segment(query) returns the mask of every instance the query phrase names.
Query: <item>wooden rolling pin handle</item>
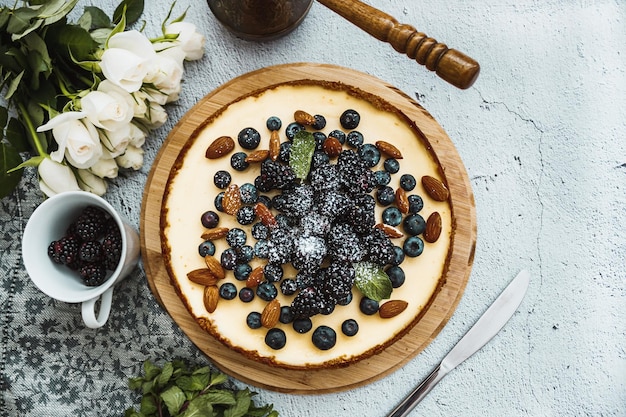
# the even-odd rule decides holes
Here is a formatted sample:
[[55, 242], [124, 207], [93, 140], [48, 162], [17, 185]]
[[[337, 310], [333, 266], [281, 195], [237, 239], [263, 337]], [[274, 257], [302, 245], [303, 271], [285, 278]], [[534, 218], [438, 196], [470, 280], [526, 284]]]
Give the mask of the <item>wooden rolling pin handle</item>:
[[397, 51], [405, 54], [431, 71], [435, 71], [438, 76], [449, 83], [461, 89], [467, 89], [474, 83], [480, 73], [480, 66], [475, 60], [456, 50], [452, 49], [410, 26], [406, 24], [401, 24], [393, 17], [383, 12], [357, 0], [317, 0], [322, 4], [334, 11], [371, 35], [380, 40], [388, 43]]

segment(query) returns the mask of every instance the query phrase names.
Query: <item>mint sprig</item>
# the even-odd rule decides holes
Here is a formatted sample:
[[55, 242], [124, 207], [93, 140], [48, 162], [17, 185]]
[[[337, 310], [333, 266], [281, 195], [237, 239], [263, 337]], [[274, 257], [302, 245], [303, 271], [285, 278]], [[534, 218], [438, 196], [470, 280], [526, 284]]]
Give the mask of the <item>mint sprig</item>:
[[289, 160], [289, 164], [298, 179], [303, 180], [308, 176], [311, 166], [311, 162], [315, 149], [316, 143], [312, 133], [304, 130], [301, 130], [294, 136], [290, 152]]
[[391, 282], [388, 276], [380, 266], [370, 262], [360, 262], [354, 264], [355, 274], [356, 275], [355, 284], [357, 287], [366, 297], [379, 302], [390, 297], [393, 290]]
[[143, 362], [144, 375], [129, 379], [129, 388], [133, 390], [139, 390], [143, 393], [139, 409], [129, 408], [125, 413], [125, 417], [162, 417], [167, 416], [182, 417], [278, 417], [279, 413], [273, 409], [272, 405], [256, 406], [253, 400], [255, 393], [246, 388], [241, 390], [227, 386], [228, 378], [225, 374], [213, 371], [208, 367], [201, 367], [194, 370], [188, 368], [184, 362], [177, 360], [165, 363], [161, 368], [150, 361]]

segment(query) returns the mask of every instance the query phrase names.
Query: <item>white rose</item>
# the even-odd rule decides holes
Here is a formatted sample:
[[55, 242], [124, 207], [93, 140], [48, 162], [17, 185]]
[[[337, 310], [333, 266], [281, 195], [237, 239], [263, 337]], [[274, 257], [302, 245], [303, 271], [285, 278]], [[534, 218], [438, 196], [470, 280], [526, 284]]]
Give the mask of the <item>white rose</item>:
[[179, 92], [181, 91], [181, 84], [183, 73], [183, 66], [176, 59], [162, 52], [157, 54], [151, 61], [149, 70], [144, 80], [145, 83], [153, 85], [156, 89], [166, 96], [166, 102], [174, 101], [178, 99]]
[[147, 135], [145, 131], [138, 126], [133, 123], [131, 123], [130, 127], [129, 146], [142, 147], [145, 141]]
[[127, 168], [131, 168], [134, 170], [140, 169], [143, 164], [143, 157], [144, 153], [143, 149], [131, 146], [129, 146], [124, 154], [121, 155], [116, 158], [116, 161], [120, 167]]
[[198, 32], [195, 25], [188, 22], [181, 21], [179, 22], [175, 22], [167, 26], [165, 30], [165, 34], [178, 34], [177, 41], [180, 42], [181, 47], [185, 53], [185, 59], [190, 60], [197, 60], [203, 57], [205, 41], [205, 37]]
[[145, 84], [140, 91], [133, 93], [133, 97], [134, 97], [137, 103], [136, 112], [135, 117], [144, 117], [150, 103], [153, 102], [163, 105], [167, 104], [168, 96], [160, 91]]
[[107, 182], [103, 179], [95, 175], [88, 170], [82, 169], [77, 170], [77, 175], [79, 182], [79, 186], [82, 190], [90, 192], [101, 196], [105, 194], [107, 190]]
[[130, 93], [139, 90], [148, 71], [150, 62], [156, 55], [149, 39], [141, 33], [135, 30], [131, 30], [114, 34], [109, 40], [107, 46], [102, 55], [100, 65], [102, 72], [107, 79]]
[[[88, 119], [97, 127], [111, 131], [117, 130], [129, 124], [134, 115], [134, 107], [133, 102], [128, 100], [123, 96], [114, 91], [109, 93], [101, 91], [91, 91], [84, 97], [81, 100], [82, 111], [86, 113]], [[130, 94], [126, 93], [130, 99]]]
[[130, 142], [131, 132], [131, 123], [128, 123], [113, 131], [101, 130], [99, 131], [100, 141], [113, 158], [123, 153]]
[[36, 130], [40, 132], [52, 130], [54, 138], [58, 145], [58, 149], [50, 154], [51, 158], [57, 162], [62, 162], [64, 155], [70, 164], [75, 167], [81, 169], [88, 168], [96, 162], [102, 155], [102, 147], [99, 139], [97, 130], [93, 124], [85, 119], [85, 112], [66, 112], [60, 114], [53, 118], [47, 123]]
[[118, 174], [119, 169], [117, 164], [109, 152], [105, 150], [101, 158], [90, 168], [90, 172], [97, 176], [101, 178], [116, 178]]
[[79, 191], [80, 187], [70, 166], [54, 161], [46, 156], [38, 166], [39, 182], [40, 189], [49, 197], [51, 197], [56, 194], [67, 191]]
[[155, 129], [163, 125], [167, 119], [167, 114], [165, 110], [162, 106], [155, 102], [151, 102], [149, 107], [144, 116], [143, 120], [145, 121], [149, 128]]

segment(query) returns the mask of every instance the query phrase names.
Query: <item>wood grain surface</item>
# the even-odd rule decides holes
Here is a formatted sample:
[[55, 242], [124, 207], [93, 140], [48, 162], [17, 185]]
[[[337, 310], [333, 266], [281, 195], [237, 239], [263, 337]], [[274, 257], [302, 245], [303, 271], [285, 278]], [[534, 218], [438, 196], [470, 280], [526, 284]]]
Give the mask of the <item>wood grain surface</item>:
[[[264, 68], [238, 77], [216, 89], [201, 100], [186, 114], [172, 130], [156, 158], [146, 184], [142, 206], [140, 227], [142, 258], [149, 285], [156, 298], [195, 345], [205, 353], [223, 372], [252, 385], [280, 392], [304, 394], [313, 394], [345, 390], [364, 385], [391, 373], [421, 352], [437, 335], [452, 315], [464, 291], [472, 265], [476, 241], [476, 221], [474, 200], [468, 176], [455, 147], [445, 132], [429, 113], [408, 96], [392, 86], [370, 75], [345, 68], [323, 64], [297, 63]], [[380, 97], [394, 106], [414, 124], [442, 167], [442, 175], [449, 186], [454, 228], [450, 250], [449, 267], [444, 277], [445, 282], [421, 320], [401, 339], [380, 353], [347, 367], [312, 371], [283, 369], [255, 362], [224, 346], [199, 327], [183, 305], [170, 282], [161, 254], [160, 228], [160, 211], [165, 187], [170, 171], [179, 153], [198, 126], [214, 113], [243, 95], [271, 86], [299, 80], [318, 80], [344, 83]]]

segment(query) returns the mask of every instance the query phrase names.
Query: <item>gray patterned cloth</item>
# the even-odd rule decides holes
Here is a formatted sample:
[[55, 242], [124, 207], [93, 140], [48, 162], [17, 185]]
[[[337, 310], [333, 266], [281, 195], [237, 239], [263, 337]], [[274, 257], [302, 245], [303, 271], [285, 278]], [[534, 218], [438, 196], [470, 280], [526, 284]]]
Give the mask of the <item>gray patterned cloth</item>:
[[0, 416], [122, 416], [125, 409], [139, 404], [139, 394], [130, 390], [127, 385], [128, 379], [141, 373], [143, 360], [149, 359], [158, 362], [180, 358], [192, 365], [206, 365], [208, 360], [189, 340], [156, 301], [150, 291], [141, 265], [125, 280], [115, 287], [111, 316], [106, 325], [96, 330], [86, 328], [82, 321], [79, 304], [69, 304], [53, 300], [38, 290], [30, 280], [24, 268], [21, 255], [21, 237], [28, 218], [43, 199], [35, 178], [34, 170], [30, 170], [14, 193], [0, 201], [0, 336]]

